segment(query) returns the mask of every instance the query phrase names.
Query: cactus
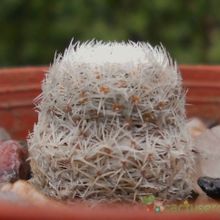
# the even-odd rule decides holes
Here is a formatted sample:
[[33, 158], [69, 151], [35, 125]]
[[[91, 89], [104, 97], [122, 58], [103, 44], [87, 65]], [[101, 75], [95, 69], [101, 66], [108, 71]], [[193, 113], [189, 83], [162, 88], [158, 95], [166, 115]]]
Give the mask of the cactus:
[[57, 55], [43, 82], [42, 93], [36, 100], [36, 105], [38, 112], [38, 121], [28, 140], [31, 164], [33, 174], [32, 183], [40, 189], [47, 195], [54, 198], [72, 200], [76, 199], [102, 201], [137, 201], [141, 196], [154, 195], [166, 200], [184, 199], [189, 195], [192, 188], [192, 179], [194, 160], [191, 152], [192, 146], [190, 136], [186, 128], [185, 109], [185, 95], [182, 86], [182, 80], [176, 64], [162, 46], [153, 47], [147, 43], [121, 42], [122, 43], [112, 42], [106, 43], [95, 41], [71, 44], [65, 51], [63, 55]]

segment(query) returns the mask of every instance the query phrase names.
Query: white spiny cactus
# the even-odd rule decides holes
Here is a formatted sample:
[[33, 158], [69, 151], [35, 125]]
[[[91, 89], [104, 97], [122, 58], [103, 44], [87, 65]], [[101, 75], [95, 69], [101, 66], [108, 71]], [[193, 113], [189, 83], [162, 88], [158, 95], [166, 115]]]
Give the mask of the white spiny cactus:
[[34, 132], [30, 135], [29, 144], [30, 156], [33, 175], [32, 182], [48, 195], [60, 199], [68, 199], [72, 200], [76, 198], [86, 199], [115, 201], [119, 200], [130, 201], [138, 200], [141, 196], [153, 194], [163, 199], [182, 199], [187, 197], [191, 190], [191, 177], [193, 170], [193, 159], [191, 151], [191, 140], [186, 128], [185, 117], [185, 96], [182, 89], [182, 80], [176, 65], [162, 46], [152, 47], [148, 44], [131, 42], [127, 43], [107, 43], [91, 41], [91, 42], [71, 44], [62, 57], [58, 55], [48, 72], [42, 86], [42, 93], [37, 100], [37, 108], [39, 112], [38, 121], [34, 128]]

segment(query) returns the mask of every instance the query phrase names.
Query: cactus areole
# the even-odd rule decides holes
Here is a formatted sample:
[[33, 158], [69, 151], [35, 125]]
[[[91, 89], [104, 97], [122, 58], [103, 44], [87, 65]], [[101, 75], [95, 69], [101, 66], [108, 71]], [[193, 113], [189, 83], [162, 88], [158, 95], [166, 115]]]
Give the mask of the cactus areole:
[[185, 96], [182, 86], [182, 79], [176, 64], [162, 46], [153, 47], [147, 43], [121, 42], [108, 42], [90, 41], [92, 42], [70, 44], [63, 54], [56, 56], [42, 84], [42, 93], [36, 100], [36, 105], [38, 112], [38, 121], [29, 139], [30, 160], [33, 174], [32, 183], [49, 196], [54, 198], [72, 200], [77, 199], [97, 201], [137, 201], [143, 196], [154, 195], [162, 199], [170, 200], [177, 199], [185, 199], [191, 193], [194, 161], [191, 151], [192, 147], [190, 136], [186, 128], [185, 109]]

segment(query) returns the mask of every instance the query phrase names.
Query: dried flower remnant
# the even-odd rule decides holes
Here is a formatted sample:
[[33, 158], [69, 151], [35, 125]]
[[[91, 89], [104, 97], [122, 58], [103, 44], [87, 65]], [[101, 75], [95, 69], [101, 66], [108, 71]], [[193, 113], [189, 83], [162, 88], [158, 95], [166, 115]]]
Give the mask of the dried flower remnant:
[[140, 102], [140, 97], [138, 96], [132, 96], [131, 99], [131, 103], [135, 105], [138, 105]]
[[122, 104], [118, 103], [113, 103], [112, 106], [112, 110], [115, 112], [121, 112], [123, 110], [124, 106]]
[[[37, 106], [39, 114], [38, 121], [28, 141], [30, 153], [30, 158], [33, 174], [32, 182], [47, 195], [54, 198], [72, 200], [79, 198], [84, 200], [109, 201], [134, 201], [143, 196], [155, 194], [162, 199], [184, 199], [191, 193], [194, 158], [191, 153], [192, 145], [186, 126], [184, 106], [185, 102], [181, 78], [176, 65], [162, 46], [153, 47], [146, 43], [123, 42], [119, 43], [93, 42], [71, 44], [62, 56], [57, 56], [42, 85], [42, 93], [37, 99]], [[179, 166], [184, 160], [184, 165]]]
[[110, 93], [109, 92], [110, 90], [108, 86], [106, 86], [104, 85], [100, 87], [99, 91], [104, 94]]

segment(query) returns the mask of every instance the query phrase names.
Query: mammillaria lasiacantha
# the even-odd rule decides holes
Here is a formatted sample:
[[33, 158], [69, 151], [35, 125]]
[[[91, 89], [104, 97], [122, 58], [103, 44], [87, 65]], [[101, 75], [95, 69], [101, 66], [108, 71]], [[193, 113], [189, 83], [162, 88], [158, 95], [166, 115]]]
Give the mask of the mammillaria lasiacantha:
[[185, 98], [182, 88], [182, 81], [181, 76], [176, 65], [162, 46], [153, 47], [146, 43], [122, 42], [112, 42], [106, 43], [93, 41], [91, 42], [71, 44], [63, 55], [58, 55], [47, 73], [42, 86], [42, 94], [37, 98], [38, 120], [29, 139], [30, 158], [33, 175], [32, 182], [46, 194], [59, 199], [71, 199], [80, 198], [84, 200], [133, 201], [137, 200], [142, 196], [153, 194], [163, 199], [182, 199], [187, 197], [192, 189], [191, 176], [193, 172], [193, 161], [191, 140], [186, 128], [185, 117]]

